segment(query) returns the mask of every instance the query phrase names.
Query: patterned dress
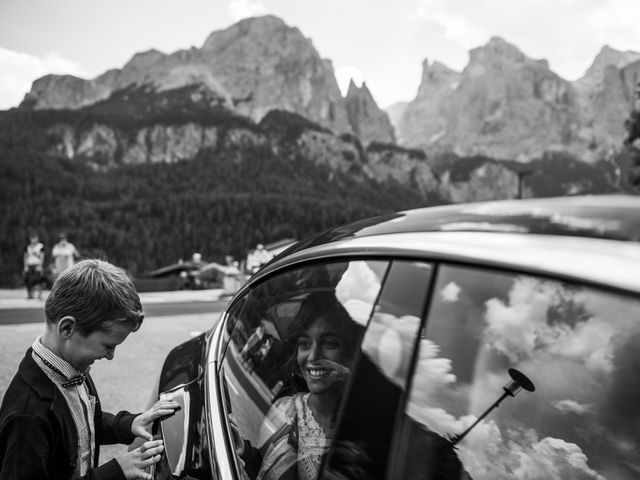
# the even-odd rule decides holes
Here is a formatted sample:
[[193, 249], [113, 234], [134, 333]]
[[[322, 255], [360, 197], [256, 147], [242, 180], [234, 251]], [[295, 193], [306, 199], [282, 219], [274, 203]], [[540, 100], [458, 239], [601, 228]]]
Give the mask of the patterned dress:
[[256, 480], [296, 479], [301, 480], [317, 480], [323, 454], [327, 452], [331, 442], [326, 436], [325, 432], [315, 419], [308, 403], [309, 393], [299, 393], [293, 396], [280, 399], [271, 408], [259, 436], [260, 440], [264, 440], [262, 464]]

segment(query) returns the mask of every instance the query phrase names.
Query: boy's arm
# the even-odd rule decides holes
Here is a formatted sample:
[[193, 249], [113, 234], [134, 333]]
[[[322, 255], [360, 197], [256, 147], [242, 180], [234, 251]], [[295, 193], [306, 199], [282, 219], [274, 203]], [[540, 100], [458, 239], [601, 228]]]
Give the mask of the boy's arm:
[[[0, 457], [2, 461], [0, 468], [0, 480], [48, 480], [50, 477], [47, 465], [49, 457], [52, 453], [52, 433], [49, 425], [40, 418], [25, 414], [18, 414], [7, 420], [0, 430]], [[125, 476], [122, 469], [115, 458], [98, 467], [88, 470], [82, 479], [89, 480], [124, 480]], [[73, 475], [74, 466], [69, 464], [69, 478]], [[64, 472], [54, 472], [59, 475]]]
[[51, 452], [51, 445], [52, 433], [49, 425], [41, 419], [32, 415], [24, 414], [17, 414], [6, 420], [0, 429], [0, 457], [2, 461], [0, 468], [0, 480], [41, 479], [45, 480], [49, 478], [49, 474], [47, 470], [47, 460]]
[[106, 444], [121, 443], [128, 444], [132, 443], [135, 437], [140, 437], [146, 440], [152, 440], [153, 438], [150, 432], [151, 427], [154, 421], [159, 418], [171, 415], [180, 407], [179, 403], [173, 400], [158, 400], [151, 408], [139, 414], [132, 414], [126, 411], [119, 412], [116, 416], [107, 412], [102, 412], [101, 424], [98, 432], [97, 439], [100, 444]]
[[136, 437], [132, 432], [131, 427], [133, 420], [140, 414], [133, 414], [126, 411], [122, 411], [115, 415], [108, 412], [103, 411], [100, 423], [96, 433], [96, 437], [97, 443], [101, 445], [119, 444], [131, 444]]

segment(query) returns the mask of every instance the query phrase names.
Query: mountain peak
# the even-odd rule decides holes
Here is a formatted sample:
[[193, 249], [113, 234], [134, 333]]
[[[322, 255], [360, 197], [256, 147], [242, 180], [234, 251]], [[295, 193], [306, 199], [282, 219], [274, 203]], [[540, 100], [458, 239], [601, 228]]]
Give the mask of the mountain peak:
[[302, 35], [297, 28], [288, 26], [282, 19], [273, 15], [266, 15], [264, 16], [246, 18], [236, 23], [224, 30], [216, 31], [210, 34], [204, 43], [202, 49], [205, 50], [217, 48], [221, 42], [228, 42], [240, 38], [271, 38], [273, 35], [283, 31], [296, 31], [302, 38]]
[[508, 42], [501, 37], [494, 36], [483, 46], [472, 49], [469, 54], [470, 58], [470, 64], [478, 63], [489, 66], [497, 66], [506, 63], [523, 63], [528, 59], [516, 46]]
[[444, 80], [448, 81], [452, 75], [457, 75], [460, 73], [437, 61], [429, 62], [428, 58], [425, 58], [422, 63], [423, 73], [422, 82], [436, 83], [444, 79]]
[[366, 84], [366, 82], [362, 82], [362, 86], [358, 87], [352, 77], [350, 81], [346, 97], [352, 97], [356, 96], [370, 100], [375, 104], [375, 102], [371, 93]]
[[395, 136], [394, 131], [388, 116], [384, 111], [380, 110], [365, 82], [359, 88], [352, 78], [344, 101], [346, 106], [349, 121], [355, 134], [366, 144], [372, 141], [391, 142], [395, 142]]
[[621, 68], [631, 63], [640, 59], [640, 53], [638, 52], [629, 50], [625, 51], [621, 51], [613, 48], [608, 45], [604, 45], [599, 51], [590, 67], [587, 70], [581, 80], [582, 81], [593, 82], [596, 86], [602, 82], [605, 70], [609, 67]]
[[503, 37], [497, 36], [491, 36], [487, 45], [491, 45], [495, 46], [500, 45], [511, 45], [510, 43], [506, 41]]
[[124, 68], [132, 67], [144, 69], [162, 60], [167, 55], [163, 53], [156, 49], [149, 49], [149, 50], [142, 52], [135, 53], [129, 61], [125, 64]]

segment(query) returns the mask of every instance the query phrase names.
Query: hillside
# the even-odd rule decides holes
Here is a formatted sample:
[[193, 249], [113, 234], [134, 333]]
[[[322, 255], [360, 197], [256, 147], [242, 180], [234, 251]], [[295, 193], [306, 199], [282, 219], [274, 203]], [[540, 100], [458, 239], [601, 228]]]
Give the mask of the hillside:
[[18, 284], [22, 253], [29, 230], [37, 229], [49, 252], [56, 234], [64, 230], [83, 255], [106, 257], [137, 275], [200, 251], [208, 259], [221, 261], [226, 253], [241, 257], [258, 242], [269, 242], [284, 237], [300, 237], [368, 216], [439, 203], [515, 198], [519, 190], [518, 176], [525, 169], [531, 170], [522, 189], [525, 197], [618, 191], [624, 188], [613, 163], [587, 164], [567, 155], [548, 155], [528, 164], [479, 156], [462, 157], [451, 153], [431, 154], [385, 142], [362, 143], [354, 134], [335, 135], [330, 129], [292, 112], [272, 109], [258, 122], [232, 111], [205, 87], [194, 85], [161, 91], [149, 86], [125, 88], [94, 104], [75, 109], [15, 109], [0, 113], [0, 227], [5, 233], [0, 241], [0, 285]]
[[[0, 229], [5, 232], [0, 241], [0, 285], [16, 285], [21, 267], [21, 253], [30, 229], [37, 229], [49, 252], [58, 231], [66, 231], [83, 255], [107, 257], [136, 275], [199, 251], [208, 259], [221, 261], [225, 253], [241, 257], [258, 242], [269, 242], [284, 237], [300, 238], [323, 229], [392, 210], [443, 202], [435, 193], [430, 198], [393, 180], [378, 181], [361, 173], [358, 164], [337, 166], [313, 161], [295, 145], [301, 135], [324, 132], [323, 128], [301, 117], [273, 111], [259, 124], [222, 110], [181, 110], [176, 99], [171, 108], [165, 109], [151, 101], [136, 109], [135, 101], [118, 106], [124, 94], [108, 102], [76, 111], [51, 110], [35, 111], [16, 110], [0, 113]], [[123, 143], [138, 136], [145, 129], [178, 128], [185, 124], [216, 128], [218, 143], [207, 146], [200, 145], [187, 160], [122, 163]], [[64, 138], [74, 131], [81, 146], [70, 159], [64, 146]], [[103, 134], [111, 128], [115, 136], [102, 138], [102, 143], [88, 139], [90, 132], [96, 132], [98, 124]], [[278, 148], [267, 142], [250, 142], [248, 138], [277, 138]]]

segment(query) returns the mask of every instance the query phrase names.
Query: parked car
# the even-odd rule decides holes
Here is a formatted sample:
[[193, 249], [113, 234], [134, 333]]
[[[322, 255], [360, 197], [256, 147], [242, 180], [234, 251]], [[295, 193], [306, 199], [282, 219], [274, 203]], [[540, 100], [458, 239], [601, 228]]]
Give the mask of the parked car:
[[396, 213], [344, 226], [298, 242], [261, 269], [229, 302], [219, 321], [207, 332], [175, 348], [166, 358], [154, 396], [176, 399], [184, 408], [155, 425], [154, 434], [165, 439], [166, 453], [153, 470], [154, 478], [231, 479], [305, 478], [358, 479], [638, 479], [640, 473], [640, 197], [609, 196], [505, 201], [436, 207]]

